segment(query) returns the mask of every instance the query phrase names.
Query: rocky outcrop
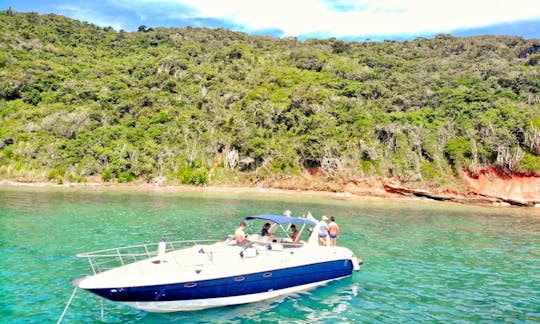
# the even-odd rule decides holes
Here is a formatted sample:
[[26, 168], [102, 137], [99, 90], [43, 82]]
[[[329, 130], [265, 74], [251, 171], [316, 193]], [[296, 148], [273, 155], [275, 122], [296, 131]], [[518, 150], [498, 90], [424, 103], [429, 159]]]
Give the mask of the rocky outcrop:
[[433, 191], [408, 187], [398, 179], [379, 177], [367, 179], [353, 180], [347, 181], [343, 186], [343, 191], [353, 194], [363, 196], [394, 197], [418, 197], [442, 201], [449, 201], [463, 203], [507, 205], [524, 206], [540, 206], [540, 177], [535, 175], [516, 175], [510, 176], [506, 175], [495, 168], [491, 168], [481, 171], [474, 175], [467, 171], [463, 172], [462, 180], [469, 189], [465, 192], [460, 192], [451, 190]]
[[540, 204], [540, 176], [536, 175], [515, 174], [509, 175], [504, 173], [496, 168], [492, 167], [487, 169], [481, 170], [474, 174], [468, 171], [463, 172], [462, 179], [465, 184], [470, 188], [471, 193], [482, 196], [500, 199], [503, 201], [513, 204], [531, 205]]
[[521, 58], [526, 58], [531, 55], [536, 53], [540, 53], [540, 44], [533, 44], [532, 46], [523, 51], [519, 53], [518, 57]]

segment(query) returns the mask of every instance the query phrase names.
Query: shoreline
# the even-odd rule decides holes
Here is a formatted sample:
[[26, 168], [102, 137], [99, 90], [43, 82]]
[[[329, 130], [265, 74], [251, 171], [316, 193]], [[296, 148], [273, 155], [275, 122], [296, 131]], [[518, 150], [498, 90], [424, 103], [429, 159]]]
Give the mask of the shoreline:
[[345, 192], [319, 191], [315, 190], [289, 189], [285, 189], [266, 187], [210, 186], [169, 185], [160, 185], [149, 183], [133, 183], [129, 184], [107, 183], [94, 182], [90, 183], [73, 183], [57, 184], [46, 182], [24, 182], [8, 180], [0, 180], [0, 186], [9, 187], [46, 188], [69, 189], [79, 189], [102, 190], [104, 191], [115, 190], [145, 192], [210, 192], [238, 193], [269, 194], [300, 195], [319, 196], [331, 198], [348, 198], [356, 200], [383, 200], [387, 199], [406, 200], [411, 197], [394, 197], [366, 196]]
[[274, 195], [278, 194], [283, 195], [290, 196], [294, 195], [312, 197], [321, 197], [331, 199], [338, 199], [363, 202], [382, 202], [386, 201], [401, 202], [446, 202], [471, 205], [498, 207], [540, 207], [540, 203], [536, 202], [528, 203], [504, 200], [498, 197], [483, 197], [467, 198], [459, 197], [434, 195], [423, 190], [417, 191], [408, 190], [403, 192], [395, 193], [389, 192], [385, 194], [357, 194], [347, 191], [339, 192], [296, 189], [286, 189], [267, 187], [206, 186], [172, 185], [161, 185], [149, 183], [133, 183], [127, 184], [92, 182], [80, 183], [72, 183], [56, 184], [48, 182], [28, 182], [8, 180], [0, 180], [0, 186], [9, 187], [45, 188], [66, 189], [82, 189], [102, 191], [128, 191], [143, 192], [194, 193], [198, 192], [205, 193], [224, 193]]

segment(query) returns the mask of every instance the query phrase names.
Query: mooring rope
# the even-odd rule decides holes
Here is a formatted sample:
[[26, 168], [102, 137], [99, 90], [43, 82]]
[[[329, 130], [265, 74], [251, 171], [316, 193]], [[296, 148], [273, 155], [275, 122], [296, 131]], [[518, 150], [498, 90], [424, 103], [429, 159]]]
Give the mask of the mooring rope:
[[63, 312], [57, 322], [57, 324], [61, 323], [61, 322], [67, 311], [73, 299], [78, 288], [79, 287], [75, 287], [72, 294], [67, 303], [65, 307]]

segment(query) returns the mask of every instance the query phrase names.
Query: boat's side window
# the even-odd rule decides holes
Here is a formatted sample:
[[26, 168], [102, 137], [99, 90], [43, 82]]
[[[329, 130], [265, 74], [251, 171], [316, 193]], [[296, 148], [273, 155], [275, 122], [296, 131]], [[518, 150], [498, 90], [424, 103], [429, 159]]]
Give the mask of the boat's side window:
[[187, 288], [192, 288], [198, 285], [197, 284], [196, 282], [192, 282], [184, 284], [184, 287]]
[[246, 278], [243, 276], [238, 276], [234, 278], [234, 281], [239, 282], [244, 280]]
[[272, 273], [270, 272], [265, 272], [263, 275], [264, 278], [267, 278], [272, 276]]

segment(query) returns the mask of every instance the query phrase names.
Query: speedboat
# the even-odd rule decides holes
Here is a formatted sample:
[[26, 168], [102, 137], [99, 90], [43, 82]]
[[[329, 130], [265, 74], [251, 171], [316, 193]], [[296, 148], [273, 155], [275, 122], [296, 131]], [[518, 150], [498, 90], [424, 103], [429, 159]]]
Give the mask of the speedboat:
[[[237, 243], [233, 234], [220, 241], [189, 241], [169, 242], [162, 240], [156, 244], [145, 244], [79, 254], [76, 256], [87, 258], [94, 274], [72, 281], [75, 286], [112, 301], [150, 312], [163, 312], [186, 311], [255, 302], [308, 289], [350, 276], [354, 270], [359, 270], [359, 261], [353, 252], [345, 247], [319, 245], [318, 229], [320, 224], [312, 217], [294, 217], [278, 215], [257, 215], [245, 217], [250, 223], [271, 222], [270, 235], [250, 234], [245, 242]], [[301, 236], [308, 239], [293, 242], [287, 232], [293, 224], [300, 229]]]

